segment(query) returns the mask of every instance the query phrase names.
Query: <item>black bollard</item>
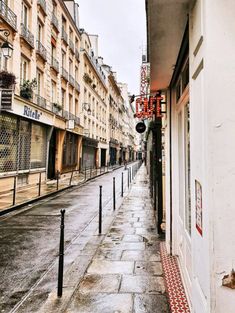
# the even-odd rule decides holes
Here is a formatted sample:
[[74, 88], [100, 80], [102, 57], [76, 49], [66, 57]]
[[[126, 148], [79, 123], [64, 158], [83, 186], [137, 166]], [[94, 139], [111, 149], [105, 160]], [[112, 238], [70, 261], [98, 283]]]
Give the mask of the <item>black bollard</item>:
[[15, 205], [16, 201], [16, 186], [17, 178], [15, 175], [14, 180], [13, 195], [13, 205]]
[[121, 197], [123, 197], [123, 171], [122, 173], [121, 186]]
[[102, 232], [102, 186], [99, 186], [100, 190], [99, 199], [99, 234], [103, 233]]
[[130, 184], [132, 180], [132, 169], [131, 171], [132, 167], [130, 167]]
[[116, 208], [116, 201], [115, 186], [115, 177], [113, 177], [113, 208], [114, 212]]
[[129, 179], [129, 167], [127, 173], [128, 189], [129, 189], [130, 182]]
[[41, 171], [39, 174], [39, 182], [38, 185], [39, 183], [38, 195], [40, 198], [41, 194]]
[[59, 255], [59, 259], [58, 276], [58, 284], [57, 295], [58, 297], [62, 297], [63, 289], [63, 276], [64, 258], [64, 220], [65, 210], [61, 210], [60, 213], [61, 213], [61, 217], [60, 234], [60, 238]]
[[92, 167], [90, 167], [90, 179], [92, 176]]

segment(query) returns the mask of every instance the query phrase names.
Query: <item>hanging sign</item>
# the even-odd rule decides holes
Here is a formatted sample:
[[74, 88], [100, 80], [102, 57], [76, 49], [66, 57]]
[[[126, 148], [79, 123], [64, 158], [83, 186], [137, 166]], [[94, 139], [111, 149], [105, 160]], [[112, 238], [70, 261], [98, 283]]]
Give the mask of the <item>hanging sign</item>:
[[139, 133], [144, 133], [146, 129], [146, 126], [144, 122], [140, 122], [138, 123], [137, 123], [136, 127], [136, 131]]
[[202, 230], [203, 224], [202, 207], [202, 188], [200, 183], [196, 180], [195, 181], [195, 195], [196, 213], [196, 228], [201, 236], [202, 236], [203, 232]]

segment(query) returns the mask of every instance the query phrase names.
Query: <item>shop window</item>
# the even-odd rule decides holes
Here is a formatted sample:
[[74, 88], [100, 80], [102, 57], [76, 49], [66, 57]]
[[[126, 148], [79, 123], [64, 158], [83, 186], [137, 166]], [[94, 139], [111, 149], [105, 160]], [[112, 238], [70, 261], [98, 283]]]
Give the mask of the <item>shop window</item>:
[[31, 151], [30, 166], [32, 169], [37, 168], [45, 168], [46, 166], [46, 129], [42, 126], [36, 124], [32, 124], [31, 144]]
[[20, 119], [19, 128], [19, 132], [18, 151], [18, 169], [21, 170], [28, 170], [30, 167], [30, 159], [31, 139], [31, 125], [29, 121], [21, 120]]
[[65, 167], [76, 166], [77, 164], [77, 145], [78, 143], [77, 136], [71, 133], [66, 133], [66, 134], [63, 147], [63, 166]]

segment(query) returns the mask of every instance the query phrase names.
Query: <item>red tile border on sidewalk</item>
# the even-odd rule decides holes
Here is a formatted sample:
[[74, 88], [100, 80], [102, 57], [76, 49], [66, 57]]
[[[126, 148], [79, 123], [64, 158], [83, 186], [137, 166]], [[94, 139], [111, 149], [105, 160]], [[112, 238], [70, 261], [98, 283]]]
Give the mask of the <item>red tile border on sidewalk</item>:
[[184, 288], [182, 282], [179, 268], [176, 257], [167, 254], [167, 252], [166, 247], [164, 242], [163, 241], [160, 245], [160, 250], [163, 269], [166, 286], [167, 291], [170, 305], [171, 313], [190, 313], [190, 311], [189, 307]]

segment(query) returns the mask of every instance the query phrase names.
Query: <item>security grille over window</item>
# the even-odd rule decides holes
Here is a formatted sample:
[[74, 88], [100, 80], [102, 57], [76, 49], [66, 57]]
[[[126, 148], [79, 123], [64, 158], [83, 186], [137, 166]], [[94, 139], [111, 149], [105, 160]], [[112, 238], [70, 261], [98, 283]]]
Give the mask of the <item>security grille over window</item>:
[[41, 126], [36, 124], [32, 124], [31, 146], [31, 156], [30, 165], [31, 169], [36, 168], [44, 168], [46, 165], [46, 139], [45, 141], [46, 135], [46, 129]]
[[15, 117], [11, 117], [7, 115], [0, 115], [0, 173], [3, 172], [17, 171], [17, 159], [18, 135], [17, 120]]
[[20, 120], [19, 135], [19, 170], [24, 170], [29, 169], [30, 161], [30, 146], [31, 138], [30, 123], [27, 121]]

